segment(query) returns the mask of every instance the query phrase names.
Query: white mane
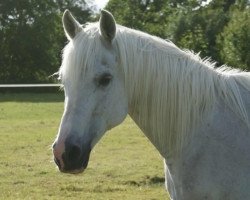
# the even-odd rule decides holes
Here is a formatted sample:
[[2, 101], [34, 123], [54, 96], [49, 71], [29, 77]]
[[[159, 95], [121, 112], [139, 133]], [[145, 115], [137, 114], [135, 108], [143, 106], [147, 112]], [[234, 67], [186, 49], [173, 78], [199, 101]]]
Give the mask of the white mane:
[[[215, 69], [213, 64], [206, 60], [201, 60], [199, 56], [187, 51], [183, 51], [178, 48], [172, 43], [144, 33], [122, 27], [119, 27], [116, 38], [117, 45], [120, 57], [122, 67], [124, 71], [129, 101], [130, 114], [140, 126], [162, 154], [171, 153], [162, 151], [172, 149], [180, 150], [182, 146], [187, 140], [191, 130], [197, 125], [208, 112], [218, 97], [224, 99], [225, 101], [233, 111], [239, 114], [244, 121], [248, 122], [248, 117], [238, 89], [237, 82], [239, 82], [250, 90], [250, 74], [224, 67]], [[238, 77], [246, 77], [241, 79]]]
[[[190, 136], [190, 130], [196, 127], [205, 115], [211, 110], [212, 106], [219, 98], [224, 99], [225, 103], [246, 122], [248, 122], [248, 117], [243, 103], [241, 97], [237, 83], [241, 83], [244, 87], [250, 89], [250, 73], [242, 72], [224, 67], [215, 69], [214, 64], [206, 60], [201, 60], [199, 56], [187, 51], [180, 50], [172, 43], [144, 33], [126, 28], [118, 25], [116, 36], [113, 42], [117, 49], [120, 62], [120, 66], [124, 72], [125, 80], [129, 103], [129, 113], [151, 141], [153, 142], [161, 153], [166, 155], [165, 150], [173, 149], [180, 150]], [[98, 53], [98, 46], [101, 44], [98, 38], [99, 34], [97, 23], [85, 28], [85, 32], [78, 35], [76, 39], [68, 44], [64, 51], [64, 57], [60, 73], [63, 79], [69, 77], [74, 83], [74, 77], [84, 73], [85, 68], [93, 65], [93, 61]], [[72, 69], [68, 69], [69, 65], [82, 67]], [[76, 61], [80, 63], [72, 63]]]

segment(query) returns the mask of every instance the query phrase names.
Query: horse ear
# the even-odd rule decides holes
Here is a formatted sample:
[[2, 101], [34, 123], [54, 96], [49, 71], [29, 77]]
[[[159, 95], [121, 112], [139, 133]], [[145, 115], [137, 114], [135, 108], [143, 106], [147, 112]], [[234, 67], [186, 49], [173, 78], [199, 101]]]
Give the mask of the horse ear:
[[109, 12], [105, 10], [101, 10], [100, 25], [100, 31], [103, 38], [110, 42], [114, 39], [116, 32], [116, 23], [114, 18], [112, 14]]
[[81, 31], [81, 26], [77, 20], [76, 20], [70, 12], [69, 10], [65, 10], [64, 14], [63, 15], [62, 19], [64, 30], [66, 35], [69, 40], [74, 38], [77, 34], [77, 33]]

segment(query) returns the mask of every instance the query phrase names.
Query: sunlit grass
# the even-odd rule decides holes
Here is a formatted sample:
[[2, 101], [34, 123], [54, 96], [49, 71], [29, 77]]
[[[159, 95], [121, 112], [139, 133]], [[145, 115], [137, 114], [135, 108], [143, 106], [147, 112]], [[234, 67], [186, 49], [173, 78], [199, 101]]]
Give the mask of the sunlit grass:
[[164, 187], [164, 182], [163, 161], [159, 154], [135, 125], [130, 118], [127, 118], [123, 124], [107, 133], [101, 141], [92, 152], [88, 168], [83, 174], [77, 175], [60, 174], [52, 160], [51, 145], [55, 137], [63, 110], [63, 94], [0, 94], [0, 199], [96, 199], [113, 200], [122, 199], [127, 200], [167, 199], [167, 194]]

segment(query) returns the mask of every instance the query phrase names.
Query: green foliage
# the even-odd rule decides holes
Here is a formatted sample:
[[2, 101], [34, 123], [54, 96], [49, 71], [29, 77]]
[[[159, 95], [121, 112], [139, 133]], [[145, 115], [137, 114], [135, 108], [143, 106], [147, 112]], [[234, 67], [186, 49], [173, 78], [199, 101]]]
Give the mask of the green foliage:
[[218, 37], [218, 44], [221, 48], [220, 54], [222, 58], [228, 65], [235, 66], [250, 71], [250, 9], [248, 6], [248, 8], [242, 11], [237, 9], [233, 11], [231, 19], [227, 26], [226, 26], [224, 30]]
[[63, 109], [63, 94], [53, 94], [1, 94], [0, 99], [0, 133], [1, 137], [0, 144], [0, 199], [8, 200], [19, 199], [45, 199], [54, 200], [62, 199], [118, 200], [116, 199], [129, 200], [133, 199], [140, 200], [167, 199], [167, 193], [164, 187], [164, 172], [162, 159], [158, 152], [140, 131], [131, 119], [127, 118], [123, 124], [108, 132], [93, 150], [91, 156], [88, 168], [83, 174], [75, 175], [63, 174], [58, 171], [52, 157], [51, 145], [55, 139]]
[[[210, 57], [218, 62], [218, 65], [226, 63], [230, 65], [244, 69], [249, 70], [250, 66], [249, 61], [249, 10], [250, 4], [249, 0], [213, 0], [205, 6], [206, 0], [110, 0], [106, 8], [113, 13], [118, 23], [132, 28], [141, 30], [165, 39], [170, 39], [177, 45], [182, 48], [189, 49], [200, 53], [202, 57]], [[59, 69], [61, 58], [61, 50], [66, 42], [61, 23], [62, 12], [66, 9], [70, 9], [72, 12], [82, 24], [92, 20], [93, 16], [89, 8], [83, 0], [45, 0], [41, 1], [33, 0], [0, 0], [0, 83], [24, 83], [51, 82], [48, 77]]]
[[205, 54], [207, 53], [208, 43], [206, 40], [205, 35], [203, 31], [203, 30], [200, 25], [195, 25], [197, 26], [193, 27], [192, 31], [190, 30], [188, 30], [183, 34], [178, 43], [179, 45], [184, 47], [188, 49], [192, 49], [195, 52], [201, 51], [204, 55]]
[[217, 1], [218, 4], [218, 0], [213, 2], [205, 7], [201, 5], [191, 12], [185, 12], [185, 14], [181, 14], [180, 18], [177, 22], [177, 28], [174, 34], [174, 41], [178, 46], [194, 50], [196, 52], [201, 52], [201, 57], [212, 57], [214, 60], [221, 61], [218, 55], [218, 51], [216, 44], [216, 38], [217, 34], [221, 32], [228, 21], [227, 12], [224, 12], [222, 6], [217, 6], [219, 7], [214, 6]]
[[166, 15], [170, 17], [173, 12], [170, 7], [167, 6], [168, 2], [164, 0], [150, 1], [151, 0], [144, 1], [146, 0], [136, 0], [138, 1], [130, 0], [110, 0], [106, 8], [108, 10], [112, 12], [116, 19], [118, 23], [132, 28], [137, 29], [165, 38], [168, 34], [168, 30], [170, 29], [168, 21]]
[[[195, 52], [200, 52], [202, 57], [210, 57], [218, 62], [218, 64], [229, 62], [224, 52], [223, 54], [226, 44], [220, 40], [224, 39], [218, 35], [225, 35], [226, 33], [222, 34], [225, 27], [225, 31], [230, 32], [227, 27], [228, 24], [234, 23], [233, 26], [238, 27], [237, 34], [244, 35], [246, 43], [249, 44], [245, 34], [248, 29], [249, 31], [249, 23], [244, 22], [244, 27], [233, 22], [235, 18], [241, 18], [239, 17], [235, 16], [241, 14], [235, 10], [236, 7], [242, 11], [249, 12], [249, 0], [213, 0], [208, 4], [206, 5], [207, 0], [139, 0], [135, 1], [129, 0], [110, 0], [106, 8], [112, 12], [113, 12], [118, 23], [133, 28], [138, 29], [163, 38], [167, 38], [171, 40], [180, 47], [193, 50]], [[246, 58], [250, 58], [247, 50], [242, 51], [244, 48], [250, 50], [245, 43], [245, 47], [237, 48], [232, 53], [233, 56], [237, 51], [239, 59], [244, 59], [245, 70], [250, 65], [246, 63]], [[243, 41], [243, 37], [238, 36], [235, 40], [239, 40]], [[241, 67], [237, 63], [233, 63], [230, 61], [236, 67]]]
[[88, 21], [90, 14], [90, 10], [82, 11], [85, 4], [84, 2], [79, 4], [80, 1], [72, 0], [58, 0], [54, 1], [48, 0], [39, 1], [35, 0], [0, 0], [0, 38], [1, 42], [0, 49], [0, 83], [24, 83], [45, 82], [49, 82], [49, 75], [53, 74], [57, 70], [60, 65], [60, 53], [66, 41], [61, 24], [61, 19], [62, 11], [66, 8], [72, 9], [75, 13], [84, 22]]

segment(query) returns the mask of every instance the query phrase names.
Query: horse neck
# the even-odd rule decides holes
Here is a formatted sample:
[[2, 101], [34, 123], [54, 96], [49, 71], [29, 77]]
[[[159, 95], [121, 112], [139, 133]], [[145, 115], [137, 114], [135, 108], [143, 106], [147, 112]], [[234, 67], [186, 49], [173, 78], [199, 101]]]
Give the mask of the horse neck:
[[[210, 69], [201, 67], [201, 63], [193, 61], [187, 54], [170, 43], [165, 48], [162, 40], [158, 47], [150, 41], [143, 40], [137, 41], [134, 39], [129, 47], [129, 42], [123, 43], [124, 47], [120, 49], [120, 55], [121, 63], [125, 76], [125, 83], [127, 90], [129, 105], [129, 113], [132, 118], [137, 124], [148, 138], [165, 158], [168, 153], [179, 152], [189, 136], [190, 132], [195, 126], [201, 118], [211, 107], [215, 99], [214, 85], [209, 83], [213, 77], [212, 72], [207, 73], [201, 70], [213, 71]], [[206, 88], [199, 87], [199, 83], [207, 81]], [[210, 93], [203, 93], [203, 89], [210, 90]], [[203, 76], [212, 76], [206, 78]]]
[[215, 70], [213, 65], [207, 61], [202, 61], [199, 56], [191, 53], [182, 51], [173, 44], [140, 32], [130, 31], [118, 35], [117, 44], [120, 60], [120, 65], [124, 73], [129, 105], [129, 114], [163, 156], [176, 152], [179, 153], [183, 147], [191, 138], [203, 118], [211, 112], [213, 106], [216, 102], [217, 98], [221, 98], [226, 104], [242, 117], [243, 120], [247, 121], [247, 116], [238, 88], [238, 82], [249, 83], [249, 81], [239, 81], [242, 73], [238, 73], [234, 77], [235, 71], [227, 68], [219, 70]]

